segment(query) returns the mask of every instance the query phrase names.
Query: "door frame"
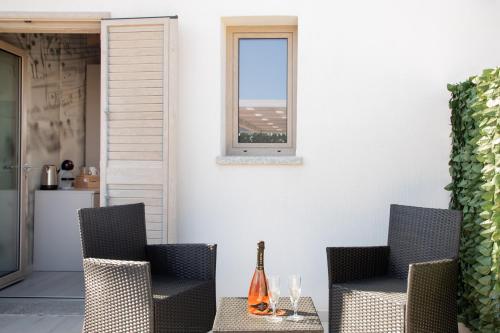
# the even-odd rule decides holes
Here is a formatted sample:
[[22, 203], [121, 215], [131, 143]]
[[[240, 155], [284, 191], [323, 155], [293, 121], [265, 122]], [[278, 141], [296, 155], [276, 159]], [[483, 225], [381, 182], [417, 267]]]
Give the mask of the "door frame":
[[0, 278], [0, 289], [5, 287], [24, 278], [28, 270], [28, 264], [29, 260], [28, 256], [29, 250], [29, 246], [27, 236], [28, 223], [27, 219], [28, 215], [28, 173], [30, 168], [26, 163], [27, 124], [26, 120], [26, 116], [28, 108], [29, 96], [29, 82], [27, 52], [10, 44], [0, 40], [0, 48], [21, 58], [21, 70], [19, 92], [20, 100], [18, 124], [19, 131], [18, 135], [19, 145], [19, 156], [17, 161], [17, 165], [19, 181], [18, 207], [19, 213], [19, 269], [16, 271]]
[[[111, 17], [109, 12], [14, 12], [0, 11], [0, 33], [57, 33], [100, 34], [102, 19]], [[21, 280], [32, 271], [32, 262], [30, 262], [29, 253], [33, 251], [33, 247], [28, 238], [28, 211], [29, 207], [28, 198], [29, 194], [28, 179], [28, 174], [30, 167], [26, 162], [27, 126], [27, 114], [30, 92], [29, 86], [30, 78], [28, 70], [28, 56], [26, 51], [15, 47], [0, 40], [0, 47], [4, 48], [9, 51], [22, 57], [21, 97], [20, 122], [21, 163], [19, 167], [21, 172], [20, 193], [20, 239], [19, 270], [0, 278], [0, 290], [12, 284]]]
[[90, 34], [100, 34], [101, 30], [101, 19], [111, 18], [110, 12], [4, 12], [0, 11], [0, 32], [7, 33], [67, 33]]

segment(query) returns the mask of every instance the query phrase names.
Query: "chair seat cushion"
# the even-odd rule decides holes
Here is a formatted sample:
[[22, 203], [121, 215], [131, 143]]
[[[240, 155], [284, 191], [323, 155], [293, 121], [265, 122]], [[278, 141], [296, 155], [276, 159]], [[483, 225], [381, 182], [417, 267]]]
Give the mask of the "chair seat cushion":
[[372, 278], [353, 281], [347, 283], [333, 284], [339, 288], [343, 288], [355, 292], [366, 293], [374, 297], [395, 303], [406, 304], [407, 294], [407, 280], [385, 277], [380, 277], [378, 278]]
[[161, 275], [152, 275], [152, 289], [153, 299], [158, 300], [165, 299], [174, 296], [179, 295], [193, 289], [206, 283], [206, 281], [187, 279]]
[[155, 323], [155, 332], [206, 332], [210, 330], [215, 316], [215, 281], [212, 280], [204, 281], [166, 276], [152, 275], [152, 287]]
[[404, 332], [405, 326], [405, 318], [407, 281], [398, 279], [384, 277], [359, 280], [346, 283], [332, 284], [330, 291], [330, 327], [331, 332], [355, 333], [366, 332], [375, 333]]

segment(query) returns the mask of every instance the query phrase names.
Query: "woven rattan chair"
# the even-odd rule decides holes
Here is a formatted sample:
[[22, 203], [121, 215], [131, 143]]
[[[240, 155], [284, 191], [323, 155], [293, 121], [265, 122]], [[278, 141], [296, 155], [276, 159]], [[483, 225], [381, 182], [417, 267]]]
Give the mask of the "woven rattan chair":
[[216, 311], [215, 284], [216, 260], [216, 245], [190, 244], [146, 245], [145, 209], [143, 204], [127, 205], [84, 209], [78, 210], [82, 243], [85, 284], [85, 308], [84, 333], [125, 332], [205, 332], [211, 330]]
[[329, 277], [329, 332], [356, 333], [381, 333], [394, 332], [417, 333], [457, 333], [457, 287], [459, 235], [462, 215], [459, 211], [391, 205], [388, 242], [388, 246], [366, 247], [327, 247], [328, 273]]

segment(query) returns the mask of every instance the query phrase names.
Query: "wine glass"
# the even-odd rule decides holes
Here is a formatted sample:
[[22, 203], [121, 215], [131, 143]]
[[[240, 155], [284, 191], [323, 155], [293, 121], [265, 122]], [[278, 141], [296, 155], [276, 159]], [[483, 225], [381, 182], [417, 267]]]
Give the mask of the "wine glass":
[[277, 316], [276, 314], [276, 310], [277, 304], [279, 300], [280, 294], [280, 280], [279, 276], [269, 276], [268, 281], [269, 300], [270, 302], [273, 313], [272, 316], [268, 317], [267, 318], [268, 321], [272, 322], [277, 323], [282, 321], [282, 318]]
[[300, 275], [297, 274], [289, 275], [288, 282], [290, 299], [294, 310], [294, 314], [287, 317], [288, 320], [295, 321], [299, 321], [304, 319], [304, 317], [300, 315], [299, 316], [297, 312], [298, 310], [298, 303], [300, 298], [301, 292], [301, 279]]

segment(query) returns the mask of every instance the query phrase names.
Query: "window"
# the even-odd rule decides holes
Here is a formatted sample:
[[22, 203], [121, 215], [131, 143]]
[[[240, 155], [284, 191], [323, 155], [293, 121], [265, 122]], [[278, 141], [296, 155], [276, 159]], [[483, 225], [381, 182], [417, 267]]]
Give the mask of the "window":
[[227, 31], [226, 104], [226, 155], [295, 155], [295, 122], [296, 56], [297, 39], [295, 26], [253, 26], [251, 27], [229, 27]]

